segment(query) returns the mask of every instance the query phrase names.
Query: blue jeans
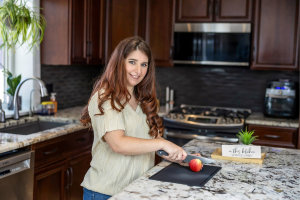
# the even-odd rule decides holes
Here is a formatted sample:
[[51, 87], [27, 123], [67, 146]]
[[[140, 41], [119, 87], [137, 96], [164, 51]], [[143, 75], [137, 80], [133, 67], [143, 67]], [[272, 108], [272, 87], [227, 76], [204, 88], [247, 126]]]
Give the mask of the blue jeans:
[[87, 189], [85, 188], [83, 188], [84, 192], [83, 196], [83, 200], [106, 200], [110, 198], [111, 196], [100, 193], [95, 192]]

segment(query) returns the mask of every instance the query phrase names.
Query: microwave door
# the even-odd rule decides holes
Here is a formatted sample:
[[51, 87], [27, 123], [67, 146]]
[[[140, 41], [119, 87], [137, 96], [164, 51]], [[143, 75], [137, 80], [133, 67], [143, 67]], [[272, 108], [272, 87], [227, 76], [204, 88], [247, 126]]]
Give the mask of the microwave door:
[[197, 32], [198, 29], [193, 30], [193, 25], [191, 30], [181, 28], [174, 32], [174, 57], [173, 59], [175, 64], [193, 64], [212, 65], [249, 66], [250, 54], [250, 32], [236, 32], [210, 32], [203, 28], [202, 32]]

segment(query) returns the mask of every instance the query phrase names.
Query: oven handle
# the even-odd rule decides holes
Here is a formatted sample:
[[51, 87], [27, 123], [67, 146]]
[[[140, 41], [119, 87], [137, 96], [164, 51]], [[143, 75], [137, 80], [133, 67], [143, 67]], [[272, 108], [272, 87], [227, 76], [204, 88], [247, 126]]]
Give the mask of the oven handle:
[[213, 141], [228, 142], [233, 143], [238, 143], [238, 138], [232, 138], [218, 137], [202, 136], [194, 134], [193, 135], [191, 134], [181, 134], [168, 131], [166, 132], [165, 133], [167, 137], [169, 136], [178, 138], [189, 139], [195, 139], [211, 141]]
[[295, 96], [291, 96], [283, 95], [285, 96], [274, 95], [268, 94], [265, 96], [273, 98], [285, 99], [288, 98], [295, 98]]

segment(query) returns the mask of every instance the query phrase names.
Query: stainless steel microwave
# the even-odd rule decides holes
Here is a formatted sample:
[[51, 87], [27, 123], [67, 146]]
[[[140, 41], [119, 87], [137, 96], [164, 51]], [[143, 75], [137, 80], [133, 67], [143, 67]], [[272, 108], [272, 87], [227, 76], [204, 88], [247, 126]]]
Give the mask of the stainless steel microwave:
[[210, 65], [218, 65], [241, 66], [249, 66], [250, 58], [251, 30], [251, 23], [176, 23], [174, 29], [174, 54], [173, 60], [175, 64], [187, 64]]

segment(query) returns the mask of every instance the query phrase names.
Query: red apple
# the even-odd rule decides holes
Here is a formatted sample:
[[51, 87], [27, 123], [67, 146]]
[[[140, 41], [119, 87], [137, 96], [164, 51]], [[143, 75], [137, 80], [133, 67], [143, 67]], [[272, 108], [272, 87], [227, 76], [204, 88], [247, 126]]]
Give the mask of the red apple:
[[196, 159], [194, 159], [190, 161], [189, 164], [190, 169], [195, 172], [199, 172], [203, 167], [203, 165], [201, 161], [202, 160]]

